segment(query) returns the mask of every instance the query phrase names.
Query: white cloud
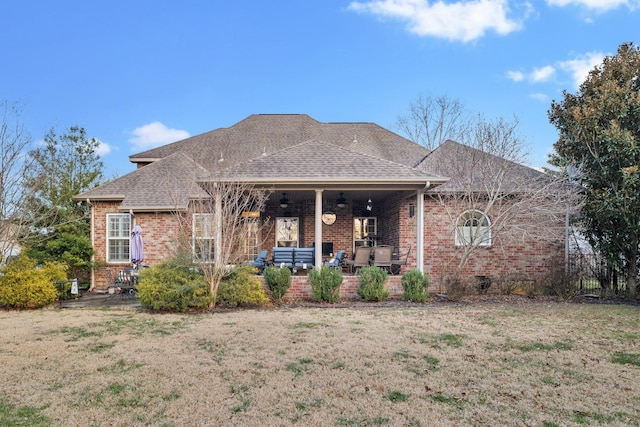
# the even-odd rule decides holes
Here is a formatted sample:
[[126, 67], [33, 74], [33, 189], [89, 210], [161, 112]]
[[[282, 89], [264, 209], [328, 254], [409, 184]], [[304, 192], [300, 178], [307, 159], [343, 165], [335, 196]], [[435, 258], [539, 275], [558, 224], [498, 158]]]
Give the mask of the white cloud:
[[556, 68], [550, 65], [547, 65], [542, 67], [533, 69], [533, 71], [527, 73], [520, 71], [506, 71], [506, 78], [515, 82], [520, 82], [526, 80], [532, 83], [538, 83], [545, 82], [551, 80], [554, 76], [556, 72]]
[[530, 75], [530, 79], [535, 83], [541, 82], [545, 82], [549, 80], [554, 76], [555, 72], [555, 67], [548, 65], [543, 67], [534, 69]]
[[525, 79], [525, 75], [523, 72], [519, 71], [507, 71], [506, 76], [509, 79], [515, 82], [519, 82]]
[[559, 65], [561, 69], [570, 73], [572, 77], [574, 88], [578, 88], [583, 81], [587, 78], [589, 72], [597, 65], [601, 64], [606, 54], [599, 52], [591, 52], [575, 59], [560, 62]]
[[[522, 23], [508, 17], [509, 9], [507, 0], [485, 0], [459, 1], [452, 3], [446, 3], [442, 1], [430, 2], [426, 0], [377, 0], [365, 2], [355, 1], [349, 4], [349, 9], [361, 13], [367, 13], [386, 18], [395, 18], [407, 22], [409, 31], [420, 36], [430, 36], [455, 41], [470, 42], [483, 36], [486, 31], [492, 30], [499, 34], [504, 35], [521, 29]], [[527, 3], [527, 9], [531, 8]]]
[[100, 140], [98, 140], [99, 144], [96, 151], [96, 152], [100, 158], [101, 157], [108, 155], [110, 152], [111, 154], [112, 149], [110, 145]]
[[603, 12], [616, 9], [621, 6], [625, 6], [630, 9], [634, 9], [638, 7], [638, 0], [547, 0], [547, 4], [551, 6], [556, 6], [563, 7], [573, 5], [581, 6], [594, 11]]
[[591, 52], [570, 60], [556, 62], [556, 65], [546, 65], [541, 67], [535, 68], [530, 72], [526, 73], [519, 71], [507, 71], [506, 78], [515, 82], [520, 82], [525, 80], [531, 83], [542, 83], [550, 81], [555, 77], [559, 70], [569, 74], [574, 89], [577, 89], [586, 78], [589, 72], [602, 62], [606, 55], [600, 52]]
[[139, 127], [132, 131], [132, 137], [128, 139], [134, 150], [145, 150], [187, 138], [191, 135], [187, 131], [183, 130], [169, 128], [160, 122], [156, 121]]

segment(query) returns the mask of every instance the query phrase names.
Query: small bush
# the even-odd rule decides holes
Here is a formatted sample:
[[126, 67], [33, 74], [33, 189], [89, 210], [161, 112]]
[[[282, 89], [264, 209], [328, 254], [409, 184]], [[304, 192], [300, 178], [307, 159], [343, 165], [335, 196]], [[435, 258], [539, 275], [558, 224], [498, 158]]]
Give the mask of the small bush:
[[403, 289], [403, 298], [408, 301], [417, 302], [425, 302], [430, 294], [428, 292], [429, 280], [428, 276], [417, 270], [411, 270], [402, 275], [401, 282]]
[[386, 270], [376, 266], [361, 267], [358, 272], [359, 282], [357, 290], [357, 294], [366, 301], [382, 301], [387, 299], [389, 295], [389, 291], [385, 288], [385, 284], [388, 274]]
[[0, 284], [0, 305], [16, 308], [38, 308], [46, 306], [58, 300], [58, 292], [54, 284], [57, 281], [66, 280], [66, 268], [62, 263], [54, 262], [48, 262], [38, 268], [36, 261], [25, 256], [21, 256], [6, 265], [1, 269]]
[[240, 305], [260, 305], [269, 302], [260, 281], [256, 276], [257, 268], [247, 265], [243, 265], [234, 269], [229, 275], [224, 278], [219, 287], [217, 299], [219, 303], [236, 307]]
[[332, 268], [323, 265], [319, 270], [315, 269], [310, 270], [309, 275], [309, 280], [312, 290], [312, 299], [316, 301], [334, 303], [340, 300], [339, 290], [342, 283], [343, 278], [341, 270]]
[[579, 281], [560, 270], [556, 270], [549, 273], [542, 279], [546, 286], [546, 294], [555, 295], [568, 300], [580, 294]]
[[463, 280], [457, 275], [452, 275], [448, 276], [444, 276], [442, 283], [444, 283], [444, 287], [447, 297], [452, 301], [460, 301], [464, 297], [470, 294], [471, 284], [467, 281]]
[[281, 267], [270, 266], [265, 269], [263, 275], [266, 284], [271, 293], [272, 299], [274, 300], [278, 300], [282, 299], [291, 285], [291, 272], [289, 268], [279, 268]]
[[208, 308], [212, 300], [209, 292], [209, 288], [202, 274], [195, 269], [176, 260], [172, 260], [155, 265], [140, 272], [137, 296], [142, 307], [160, 311], [167, 311], [184, 312], [188, 309], [199, 309]]

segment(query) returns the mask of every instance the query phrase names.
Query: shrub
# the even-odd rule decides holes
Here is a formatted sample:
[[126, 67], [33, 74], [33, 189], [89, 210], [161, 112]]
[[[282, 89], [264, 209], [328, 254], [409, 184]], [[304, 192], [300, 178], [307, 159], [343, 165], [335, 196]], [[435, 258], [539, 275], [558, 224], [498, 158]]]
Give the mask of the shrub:
[[390, 292], [384, 287], [388, 275], [387, 271], [377, 266], [369, 266], [360, 268], [358, 273], [359, 283], [357, 290], [357, 294], [366, 301], [382, 301], [388, 298]]
[[38, 269], [36, 261], [25, 256], [20, 256], [1, 269], [0, 284], [0, 305], [16, 308], [37, 308], [46, 306], [56, 301], [59, 296], [54, 282], [66, 280], [65, 266], [58, 262], [47, 262]]
[[460, 301], [464, 297], [470, 294], [471, 284], [466, 280], [461, 279], [456, 273], [452, 275], [448, 275], [443, 276], [441, 283], [444, 283], [444, 289], [447, 296], [449, 300], [454, 301]]
[[236, 268], [228, 275], [223, 279], [219, 286], [217, 299], [219, 303], [236, 307], [240, 305], [258, 305], [266, 303], [268, 300], [260, 281], [256, 276], [257, 268], [247, 265], [243, 265]]
[[417, 270], [411, 270], [402, 275], [401, 282], [403, 289], [403, 298], [408, 301], [417, 302], [425, 302], [430, 294], [428, 292], [429, 280], [428, 276]]
[[562, 268], [554, 268], [541, 279], [540, 293], [545, 293], [557, 296], [567, 300], [579, 295], [580, 291], [579, 284], [579, 280], [576, 278], [566, 274]]
[[184, 312], [188, 309], [200, 309], [209, 307], [212, 300], [209, 292], [209, 288], [202, 274], [190, 266], [175, 260], [171, 260], [153, 266], [140, 272], [137, 295], [141, 306], [154, 310]]
[[316, 301], [332, 303], [338, 302], [340, 298], [339, 290], [343, 280], [342, 271], [338, 269], [323, 266], [319, 269], [312, 269], [309, 273], [309, 280], [312, 290], [312, 299]]
[[282, 299], [291, 285], [291, 272], [289, 268], [283, 268], [272, 266], [265, 268], [263, 275], [266, 284], [271, 293], [273, 299], [278, 300]]

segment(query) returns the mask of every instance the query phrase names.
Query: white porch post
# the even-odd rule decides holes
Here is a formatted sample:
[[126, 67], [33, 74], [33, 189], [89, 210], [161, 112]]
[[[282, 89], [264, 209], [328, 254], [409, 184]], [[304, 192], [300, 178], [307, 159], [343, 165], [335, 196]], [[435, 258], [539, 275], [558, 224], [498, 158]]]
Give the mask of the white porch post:
[[214, 227], [215, 231], [214, 238], [214, 262], [218, 268], [223, 267], [218, 262], [222, 253], [222, 198], [221, 191], [215, 183], [214, 185]]
[[421, 191], [417, 191], [416, 204], [416, 269], [424, 274], [424, 193]]
[[315, 258], [314, 262], [316, 269], [320, 269], [322, 265], [322, 210], [323, 212], [322, 203], [322, 198], [323, 190], [316, 189], [315, 192], [315, 252], [314, 250]]

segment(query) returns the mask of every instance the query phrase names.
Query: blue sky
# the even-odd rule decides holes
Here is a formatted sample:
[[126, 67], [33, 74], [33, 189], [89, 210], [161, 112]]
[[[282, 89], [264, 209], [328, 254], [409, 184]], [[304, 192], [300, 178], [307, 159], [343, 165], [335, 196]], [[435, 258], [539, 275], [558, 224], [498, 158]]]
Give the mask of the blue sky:
[[235, 123], [254, 113], [305, 113], [322, 122], [374, 122], [397, 132], [396, 121], [420, 95], [444, 96], [460, 100], [471, 112], [484, 114], [488, 118], [518, 116], [521, 134], [531, 148], [530, 165], [543, 166], [558, 135], [546, 116], [552, 100], [561, 100], [563, 89], [574, 93], [587, 72], [624, 42], [638, 42], [640, 34], [640, 0], [571, 0], [521, 1], [497, 0], [452, 1], [398, 0], [365, 1], [313, 0], [231, 1], [211, 0], [69, 1], [6, 0], [0, 3], [0, 99], [19, 103], [23, 109], [21, 120], [36, 142], [52, 127], [59, 133], [76, 124], [101, 141], [108, 178], [134, 170], [127, 157], [136, 152]]

